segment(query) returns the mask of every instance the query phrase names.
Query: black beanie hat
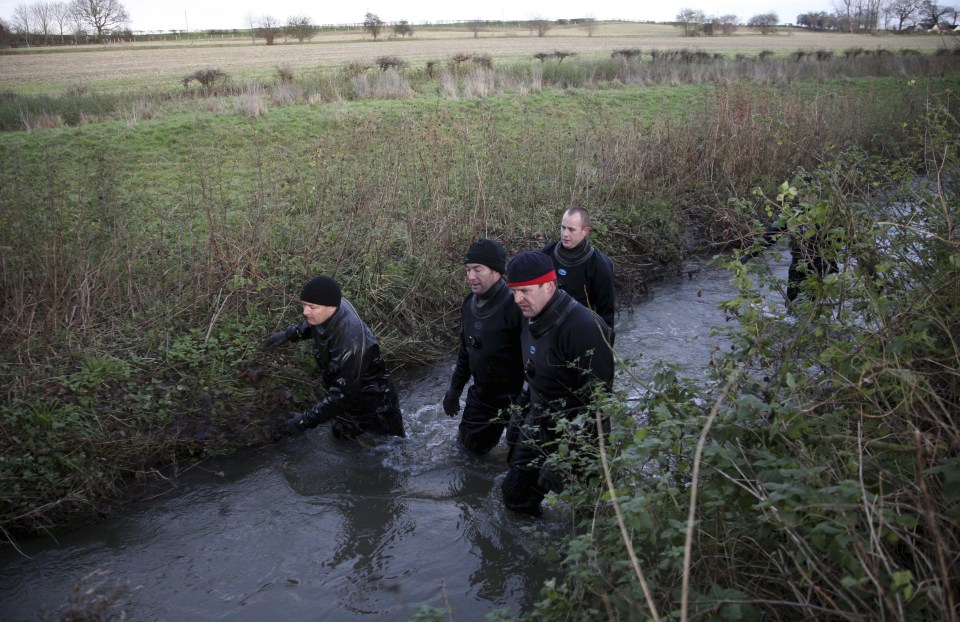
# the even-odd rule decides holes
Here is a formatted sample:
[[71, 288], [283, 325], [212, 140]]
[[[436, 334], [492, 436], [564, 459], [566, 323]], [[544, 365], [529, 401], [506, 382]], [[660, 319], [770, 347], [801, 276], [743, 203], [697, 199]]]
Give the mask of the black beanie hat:
[[544, 283], [557, 280], [557, 277], [552, 260], [548, 255], [538, 251], [528, 251], [517, 255], [511, 262], [507, 270], [506, 280], [509, 287], [519, 287]]
[[501, 244], [495, 240], [485, 239], [479, 239], [469, 246], [464, 258], [464, 264], [471, 263], [475, 263], [484, 265], [496, 272], [504, 274], [506, 270], [506, 254]]
[[340, 286], [333, 278], [324, 275], [313, 278], [304, 285], [300, 297], [301, 301], [322, 306], [339, 307], [342, 295]]

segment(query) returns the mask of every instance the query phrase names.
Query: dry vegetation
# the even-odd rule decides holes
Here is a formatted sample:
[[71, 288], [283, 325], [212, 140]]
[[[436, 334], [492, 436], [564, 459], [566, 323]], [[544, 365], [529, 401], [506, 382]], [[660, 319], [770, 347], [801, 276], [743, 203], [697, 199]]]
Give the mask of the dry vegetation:
[[252, 45], [249, 38], [221, 39], [183, 43], [149, 43], [50, 51], [46, 53], [15, 53], [3, 56], [0, 73], [4, 89], [27, 93], [53, 93], [77, 84], [104, 90], [169, 85], [191, 72], [215, 67], [240, 78], [271, 74], [278, 65], [300, 71], [342, 66], [352, 62], [374, 64], [376, 57], [397, 56], [414, 67], [432, 60], [448, 58], [457, 53], [488, 55], [496, 62], [530, 58], [533, 54], [561, 49], [581, 55], [603, 56], [618, 48], [639, 48], [644, 50], [693, 49], [714, 53], [755, 55], [764, 50], [786, 55], [798, 50], [841, 50], [852, 48], [900, 50], [906, 48], [927, 52], [956, 46], [954, 39], [925, 34], [904, 36], [884, 35], [871, 36], [786, 30], [776, 35], [763, 36], [745, 29], [731, 37], [683, 38], [673, 26], [617, 23], [601, 25], [592, 37], [581, 27], [554, 28], [542, 39], [525, 30], [485, 30], [476, 38], [467, 30], [419, 29], [411, 40], [389, 39], [374, 41], [360, 33], [323, 33], [307, 44], [289, 43], [266, 47], [261, 39]]

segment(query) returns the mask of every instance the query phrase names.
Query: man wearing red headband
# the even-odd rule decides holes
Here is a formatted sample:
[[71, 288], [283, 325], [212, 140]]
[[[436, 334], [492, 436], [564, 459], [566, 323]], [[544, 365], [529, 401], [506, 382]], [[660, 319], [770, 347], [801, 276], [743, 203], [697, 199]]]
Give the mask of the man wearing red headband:
[[521, 343], [527, 387], [528, 407], [513, 417], [508, 430], [509, 470], [501, 486], [506, 507], [517, 512], [539, 516], [543, 498], [548, 491], [562, 491], [562, 478], [550, 468], [543, 467], [543, 461], [554, 452], [558, 434], [556, 426], [561, 419], [573, 420], [590, 406], [593, 391], [597, 386], [607, 391], [611, 390], [614, 372], [613, 355], [609, 344], [610, 328], [599, 316], [557, 287], [557, 276], [550, 257], [540, 252], [526, 252], [516, 256], [507, 268], [507, 282], [526, 321], [521, 336]]

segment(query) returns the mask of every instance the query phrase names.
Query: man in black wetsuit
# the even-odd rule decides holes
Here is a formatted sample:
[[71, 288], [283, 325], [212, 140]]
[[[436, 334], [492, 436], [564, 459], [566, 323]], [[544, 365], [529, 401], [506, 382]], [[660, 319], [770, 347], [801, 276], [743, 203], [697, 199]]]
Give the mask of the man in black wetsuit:
[[501, 275], [506, 271], [506, 256], [502, 245], [495, 240], [481, 239], [471, 244], [464, 257], [466, 277], [472, 292], [464, 298], [461, 310], [460, 342], [457, 360], [443, 403], [444, 412], [451, 417], [459, 413], [462, 390], [472, 376], [474, 382], [469, 389], [459, 427], [459, 440], [466, 449], [478, 454], [485, 454], [497, 444], [505, 427], [505, 411], [515, 402], [523, 383], [523, 367], [520, 349], [520, 335], [524, 319]]
[[595, 388], [611, 391], [614, 372], [613, 354], [608, 344], [610, 329], [600, 317], [557, 286], [556, 273], [550, 257], [540, 252], [525, 252], [514, 258], [507, 268], [507, 282], [526, 321], [521, 336], [525, 378], [528, 386], [520, 400], [529, 404], [511, 420], [507, 436], [510, 447], [508, 458], [509, 470], [502, 484], [505, 507], [520, 513], [539, 515], [545, 492], [562, 490], [563, 485], [561, 477], [542, 466], [544, 459], [553, 453], [558, 435], [556, 424], [563, 418], [571, 420], [588, 409]]
[[391, 381], [388, 367], [380, 353], [378, 342], [350, 302], [342, 297], [340, 285], [330, 276], [318, 276], [305, 284], [300, 295], [305, 320], [270, 336], [264, 345], [271, 351], [286, 341], [312, 339], [313, 351], [327, 395], [309, 410], [293, 414], [286, 422], [285, 430], [293, 435], [332, 420], [332, 434], [337, 438], [355, 438], [365, 431], [382, 435], [405, 436], [398, 397]]
[[542, 252], [550, 256], [557, 273], [558, 287], [582, 304], [595, 311], [613, 331], [614, 325], [614, 294], [613, 263], [609, 258], [591, 245], [588, 239], [591, 230], [589, 213], [584, 208], [574, 207], [567, 210], [562, 217], [560, 240], [543, 247]]

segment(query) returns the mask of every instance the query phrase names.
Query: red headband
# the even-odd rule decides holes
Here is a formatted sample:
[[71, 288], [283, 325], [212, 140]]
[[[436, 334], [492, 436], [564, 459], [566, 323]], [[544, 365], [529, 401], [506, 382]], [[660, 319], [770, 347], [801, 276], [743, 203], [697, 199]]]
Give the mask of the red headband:
[[550, 270], [550, 271], [539, 277], [525, 281], [519, 282], [507, 282], [508, 287], [521, 287], [541, 284], [557, 280], [556, 270]]

